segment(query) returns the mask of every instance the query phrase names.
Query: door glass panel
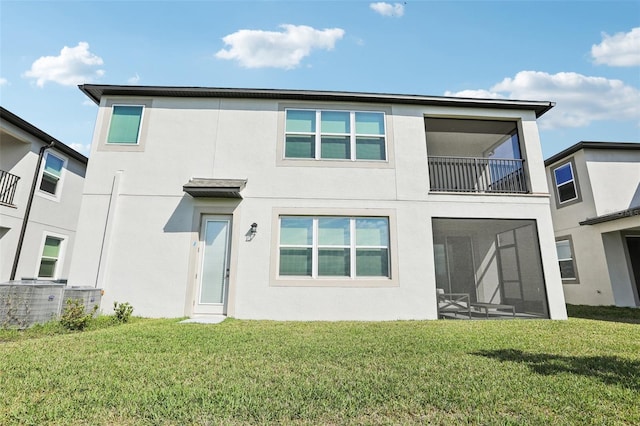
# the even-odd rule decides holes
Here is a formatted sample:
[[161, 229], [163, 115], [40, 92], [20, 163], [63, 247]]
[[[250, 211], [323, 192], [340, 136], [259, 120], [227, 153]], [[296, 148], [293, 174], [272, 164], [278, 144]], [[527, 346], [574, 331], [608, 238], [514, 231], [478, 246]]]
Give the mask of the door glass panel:
[[200, 299], [200, 303], [223, 303], [224, 299], [224, 292], [226, 277], [226, 273], [228, 238], [228, 221], [221, 221], [207, 220], [205, 229], [202, 280]]

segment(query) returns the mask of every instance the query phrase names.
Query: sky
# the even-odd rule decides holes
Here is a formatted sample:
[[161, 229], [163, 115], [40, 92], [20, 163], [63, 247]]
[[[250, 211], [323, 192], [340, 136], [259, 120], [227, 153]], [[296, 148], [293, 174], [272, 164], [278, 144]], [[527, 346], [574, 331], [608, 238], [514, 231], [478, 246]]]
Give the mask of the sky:
[[0, 1], [0, 105], [59, 140], [88, 155], [98, 108], [77, 87], [78, 83], [319, 90], [553, 101], [557, 105], [538, 121], [544, 158], [582, 141], [640, 142], [640, 0], [630, 1], [416, 1], [398, 2], [334, 1]]

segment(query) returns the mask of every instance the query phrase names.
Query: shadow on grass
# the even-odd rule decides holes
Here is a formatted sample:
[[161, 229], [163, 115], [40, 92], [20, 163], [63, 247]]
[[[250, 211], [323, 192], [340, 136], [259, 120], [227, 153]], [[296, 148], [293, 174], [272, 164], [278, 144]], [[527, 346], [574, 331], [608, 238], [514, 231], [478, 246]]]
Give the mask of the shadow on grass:
[[570, 318], [579, 318], [603, 321], [618, 322], [625, 323], [640, 324], [640, 309], [638, 308], [606, 306], [598, 306], [576, 305], [567, 304], [567, 313]]
[[504, 350], [480, 351], [471, 354], [496, 359], [500, 361], [505, 361], [521, 363], [526, 365], [535, 373], [542, 375], [554, 375], [564, 373], [596, 378], [608, 385], [616, 385], [640, 392], [640, 361], [627, 360], [611, 356], [566, 356], [546, 354], [529, 353], [513, 349], [502, 349]]

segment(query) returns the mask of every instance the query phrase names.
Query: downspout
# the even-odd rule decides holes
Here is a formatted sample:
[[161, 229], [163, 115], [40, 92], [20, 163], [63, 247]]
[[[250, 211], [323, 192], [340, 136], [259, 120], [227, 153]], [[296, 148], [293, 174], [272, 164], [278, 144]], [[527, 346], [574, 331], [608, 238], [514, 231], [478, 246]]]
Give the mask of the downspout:
[[18, 266], [27, 226], [34, 197], [44, 152], [48, 149], [54, 147], [55, 143], [56, 142], [52, 141], [49, 144], [40, 148], [37, 164], [35, 170], [29, 197], [28, 200], [25, 211], [21, 230], [18, 241], [10, 278], [10, 280], [15, 280], [15, 276], [17, 271]]

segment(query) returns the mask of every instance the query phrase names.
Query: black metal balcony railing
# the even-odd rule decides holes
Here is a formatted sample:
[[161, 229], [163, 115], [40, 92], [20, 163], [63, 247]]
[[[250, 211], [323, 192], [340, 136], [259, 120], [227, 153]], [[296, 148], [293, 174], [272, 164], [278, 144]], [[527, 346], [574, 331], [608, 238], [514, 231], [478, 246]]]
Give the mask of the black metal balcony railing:
[[464, 192], [511, 193], [528, 193], [523, 166], [523, 159], [502, 159], [430, 156], [428, 162], [431, 191]]
[[14, 196], [16, 191], [17, 183], [20, 177], [7, 172], [0, 169], [0, 205], [14, 206], [13, 201]]

